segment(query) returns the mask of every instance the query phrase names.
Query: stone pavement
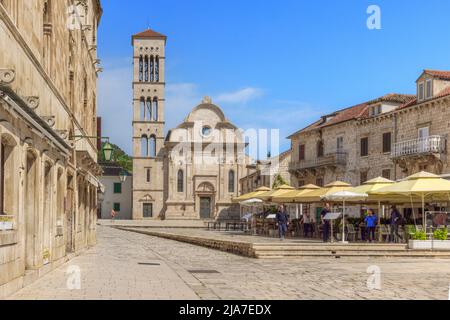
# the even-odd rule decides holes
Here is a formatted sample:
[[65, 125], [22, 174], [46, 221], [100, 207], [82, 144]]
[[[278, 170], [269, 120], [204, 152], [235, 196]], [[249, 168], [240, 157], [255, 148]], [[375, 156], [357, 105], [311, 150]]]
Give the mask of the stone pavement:
[[[447, 260], [432, 259], [370, 258], [347, 258], [343, 259], [315, 258], [270, 260], [256, 260], [192, 245], [130, 232], [123, 231], [101, 226], [98, 231], [98, 246], [89, 250], [85, 255], [75, 258], [68, 264], [50, 273], [33, 284], [14, 295], [11, 299], [217, 299], [373, 299], [449, 299], [450, 265]], [[67, 277], [66, 273], [68, 266], [78, 265], [81, 269], [81, 290], [68, 290], [66, 286]], [[367, 268], [375, 265], [381, 269], [381, 290], [368, 290], [367, 285], [368, 274]], [[161, 265], [140, 265], [139, 263], [156, 263]]]

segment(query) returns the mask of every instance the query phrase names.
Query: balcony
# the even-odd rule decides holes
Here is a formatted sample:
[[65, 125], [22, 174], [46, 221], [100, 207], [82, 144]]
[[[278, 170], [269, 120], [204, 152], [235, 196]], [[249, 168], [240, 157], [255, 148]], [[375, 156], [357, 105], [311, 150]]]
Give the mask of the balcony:
[[391, 157], [394, 158], [410, 157], [423, 155], [444, 154], [446, 153], [446, 149], [447, 139], [442, 136], [430, 136], [430, 137], [400, 142], [395, 144], [392, 152]]
[[326, 167], [332, 167], [345, 166], [347, 163], [347, 153], [343, 151], [337, 152], [325, 155], [326, 156], [316, 158], [312, 160], [304, 160], [290, 163], [289, 168], [290, 171], [295, 171], [312, 169], [316, 169]]

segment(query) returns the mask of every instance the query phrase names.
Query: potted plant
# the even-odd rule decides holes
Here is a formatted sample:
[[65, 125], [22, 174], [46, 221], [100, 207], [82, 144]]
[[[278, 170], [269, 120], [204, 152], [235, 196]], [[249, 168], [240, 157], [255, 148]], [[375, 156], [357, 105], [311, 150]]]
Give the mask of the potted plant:
[[448, 230], [445, 228], [440, 228], [436, 230], [435, 230], [433, 234], [434, 239], [433, 244], [433, 249], [440, 250], [450, 250], [450, 241], [447, 241], [448, 237]]
[[427, 241], [427, 237], [426, 232], [419, 230], [415, 230], [411, 235], [411, 240], [409, 240], [409, 248], [415, 250], [431, 250], [432, 248], [432, 243], [431, 241]]
[[43, 252], [43, 264], [45, 265], [49, 264], [50, 260], [50, 251], [47, 249], [46, 248]]
[[0, 214], [0, 231], [6, 231], [13, 230], [14, 226], [13, 221], [13, 217], [11, 216], [1, 216]]

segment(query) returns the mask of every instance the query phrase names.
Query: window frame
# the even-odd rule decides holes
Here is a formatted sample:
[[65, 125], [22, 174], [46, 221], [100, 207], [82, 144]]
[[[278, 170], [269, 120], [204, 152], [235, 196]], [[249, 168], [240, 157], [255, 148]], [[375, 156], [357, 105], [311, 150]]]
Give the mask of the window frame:
[[120, 182], [116, 182], [114, 183], [113, 184], [113, 193], [116, 194], [122, 194], [122, 183]]
[[[390, 180], [391, 180], [391, 178], [392, 170], [390, 169], [383, 169], [381, 174], [383, 178]], [[389, 176], [387, 177], [388, 176], [384, 174], [387, 172], [389, 172]]]
[[184, 171], [181, 169], [180, 168], [177, 172], [177, 193], [183, 193], [184, 191]]
[[299, 161], [304, 161], [306, 157], [306, 145], [304, 144], [300, 144], [299, 147]]
[[[151, 203], [143, 203], [142, 210], [143, 219], [144, 218], [153, 218], [153, 204]], [[150, 212], [150, 214], [145, 215], [146, 210], [144, 209], [149, 208], [151, 209], [147, 212]]]
[[426, 82], [422, 81], [418, 83], [418, 92], [417, 97], [418, 95], [418, 101], [420, 102], [425, 100], [425, 83]]
[[[431, 99], [433, 96], [433, 80], [431, 79], [427, 79], [425, 82], [424, 95], [425, 99]], [[429, 84], [429, 88], [428, 86]]]
[[235, 171], [232, 169], [230, 169], [228, 173], [228, 192], [231, 193], [235, 193], [236, 188], [235, 185], [235, 180], [236, 182], [235, 175]]
[[[387, 154], [392, 152], [392, 132], [386, 132], [382, 134], [382, 149], [383, 153]], [[389, 139], [388, 146], [386, 144], [387, 140], [386, 136], [389, 135]]]
[[113, 210], [116, 212], [120, 213], [121, 211], [121, 203], [119, 202], [114, 202], [113, 205]]
[[[360, 139], [360, 157], [368, 157], [369, 155], [369, 137], [364, 137]], [[365, 145], [363, 145], [363, 141], [366, 141]], [[362, 147], [365, 146], [365, 148]], [[364, 154], [363, 152], [364, 150]]]

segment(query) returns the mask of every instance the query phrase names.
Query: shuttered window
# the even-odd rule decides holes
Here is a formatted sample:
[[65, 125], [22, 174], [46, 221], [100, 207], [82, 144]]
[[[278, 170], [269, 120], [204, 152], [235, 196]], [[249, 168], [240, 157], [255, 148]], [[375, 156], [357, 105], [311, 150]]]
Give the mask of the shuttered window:
[[392, 148], [392, 136], [391, 132], [388, 132], [383, 134], [383, 153], [390, 153]]
[[369, 142], [368, 137], [361, 139], [361, 147], [360, 151], [361, 157], [363, 157], [368, 156], [369, 144]]

